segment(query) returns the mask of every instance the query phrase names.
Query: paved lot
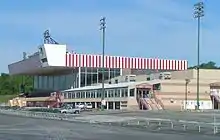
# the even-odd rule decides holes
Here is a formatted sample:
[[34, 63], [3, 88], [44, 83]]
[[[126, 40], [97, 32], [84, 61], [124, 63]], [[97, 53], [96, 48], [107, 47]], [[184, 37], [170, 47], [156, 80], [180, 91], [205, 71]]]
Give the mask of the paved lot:
[[[214, 119], [214, 114], [212, 111], [208, 112], [183, 112], [165, 111], [146, 111], [128, 112], [119, 112], [121, 111], [107, 112], [108, 111], [99, 113], [101, 115], [109, 115], [125, 117], [142, 118], [159, 118], [163, 119], [180, 120], [197, 121], [202, 122], [213, 123]], [[220, 112], [215, 112], [215, 119], [217, 123], [220, 123]], [[82, 114], [82, 116], [86, 115], [86, 113], [84, 114]]]
[[159, 140], [163, 139], [165, 140], [172, 139], [185, 140], [185, 139], [189, 140], [193, 140], [197, 139], [202, 140], [216, 140], [220, 138], [218, 137], [208, 136], [192, 134], [191, 135], [187, 134], [168, 134], [158, 133], [154, 132], [154, 133], [141, 130], [112, 126], [105, 126], [88, 124], [78, 123], [73, 123], [62, 121], [48, 120], [28, 118], [15, 116], [5, 115], [0, 115], [0, 139], [9, 140], [49, 140], [78, 140], [113, 140], [111, 139], [118, 140], [132, 140], [136, 139], [143, 140], [150, 139]]

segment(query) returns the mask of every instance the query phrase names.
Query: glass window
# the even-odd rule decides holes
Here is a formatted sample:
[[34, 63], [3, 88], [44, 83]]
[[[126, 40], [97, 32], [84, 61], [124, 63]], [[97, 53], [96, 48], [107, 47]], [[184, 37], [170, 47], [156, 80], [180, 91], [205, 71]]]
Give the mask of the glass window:
[[92, 83], [92, 74], [87, 73], [86, 80], [86, 86], [90, 86]]
[[101, 98], [102, 91], [100, 90], [98, 90], [97, 93], [97, 98]]
[[95, 91], [91, 91], [91, 98], [95, 98], [95, 94], [96, 92]]
[[38, 76], [34, 76], [34, 89], [38, 89]]
[[120, 89], [115, 89], [115, 97], [120, 97]]
[[92, 74], [92, 84], [97, 84], [98, 81], [97, 76], [98, 76], [97, 73], [96, 74]]
[[73, 93], [69, 92], [68, 93], [68, 99], [71, 99], [72, 98], [71, 95]]
[[108, 96], [108, 92], [109, 91], [105, 90], [105, 98], [109, 97]]
[[125, 97], [128, 97], [128, 89], [126, 87], [125, 92]]
[[85, 86], [85, 73], [83, 73], [82, 72], [81, 76], [80, 80], [81, 78], [81, 83], [80, 83], [82, 88], [83, 87]]
[[130, 96], [133, 97], [134, 95], [134, 93], [135, 89], [130, 89]]
[[109, 90], [108, 93], [108, 97], [112, 98], [113, 96], [114, 98], [114, 90]]
[[72, 98], [76, 98], [76, 95], [75, 97], [76, 93], [74, 91], [72, 94]]
[[77, 92], [76, 94], [76, 98], [80, 98], [80, 92]]
[[90, 92], [88, 90], [86, 93], [86, 98], [90, 98]]
[[81, 96], [81, 98], [85, 98], [85, 92], [80, 92]]
[[64, 99], [68, 99], [68, 93], [66, 91], [64, 94]]
[[125, 97], [125, 89], [121, 89], [121, 97]]

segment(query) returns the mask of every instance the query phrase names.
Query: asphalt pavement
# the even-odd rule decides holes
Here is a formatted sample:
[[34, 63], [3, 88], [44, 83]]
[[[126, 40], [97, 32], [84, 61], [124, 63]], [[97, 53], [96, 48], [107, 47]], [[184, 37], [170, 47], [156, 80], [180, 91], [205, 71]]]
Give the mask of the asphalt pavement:
[[215, 136], [191, 134], [176, 134], [178, 133], [171, 134], [167, 134], [155, 132], [148, 132], [144, 130], [135, 129], [117, 126], [108, 126], [98, 125], [86, 123], [76, 123], [64, 121], [37, 119], [24, 117], [7, 115], [0, 115], [0, 140], [110, 140], [114, 139], [115, 140], [132, 140], [136, 139], [143, 140], [150, 139], [159, 140], [163, 139], [166, 140], [170, 139], [175, 140], [175, 139], [182, 140], [193, 140], [197, 139], [202, 140], [216, 140], [220, 138]]

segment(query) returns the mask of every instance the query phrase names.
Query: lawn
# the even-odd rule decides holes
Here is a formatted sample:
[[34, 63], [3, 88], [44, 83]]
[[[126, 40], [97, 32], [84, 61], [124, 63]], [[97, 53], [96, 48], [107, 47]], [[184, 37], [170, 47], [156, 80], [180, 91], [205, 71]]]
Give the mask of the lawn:
[[9, 100], [17, 96], [15, 95], [0, 95], [0, 103], [7, 103], [8, 101]]

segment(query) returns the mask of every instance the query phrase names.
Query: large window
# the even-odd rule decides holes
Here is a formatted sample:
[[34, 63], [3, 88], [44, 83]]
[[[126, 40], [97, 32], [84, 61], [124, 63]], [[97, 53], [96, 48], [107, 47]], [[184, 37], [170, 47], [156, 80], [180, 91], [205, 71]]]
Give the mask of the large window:
[[128, 95], [128, 91], [127, 90], [129, 89], [126, 88], [122, 88], [121, 91], [121, 97], [127, 97]]
[[113, 98], [114, 96], [114, 89], [113, 91], [112, 89], [108, 91], [108, 97]]
[[115, 97], [120, 97], [120, 89], [115, 89]]
[[102, 92], [101, 90], [97, 90], [97, 98], [101, 98]]
[[135, 89], [130, 89], [130, 96], [133, 97], [135, 92]]

